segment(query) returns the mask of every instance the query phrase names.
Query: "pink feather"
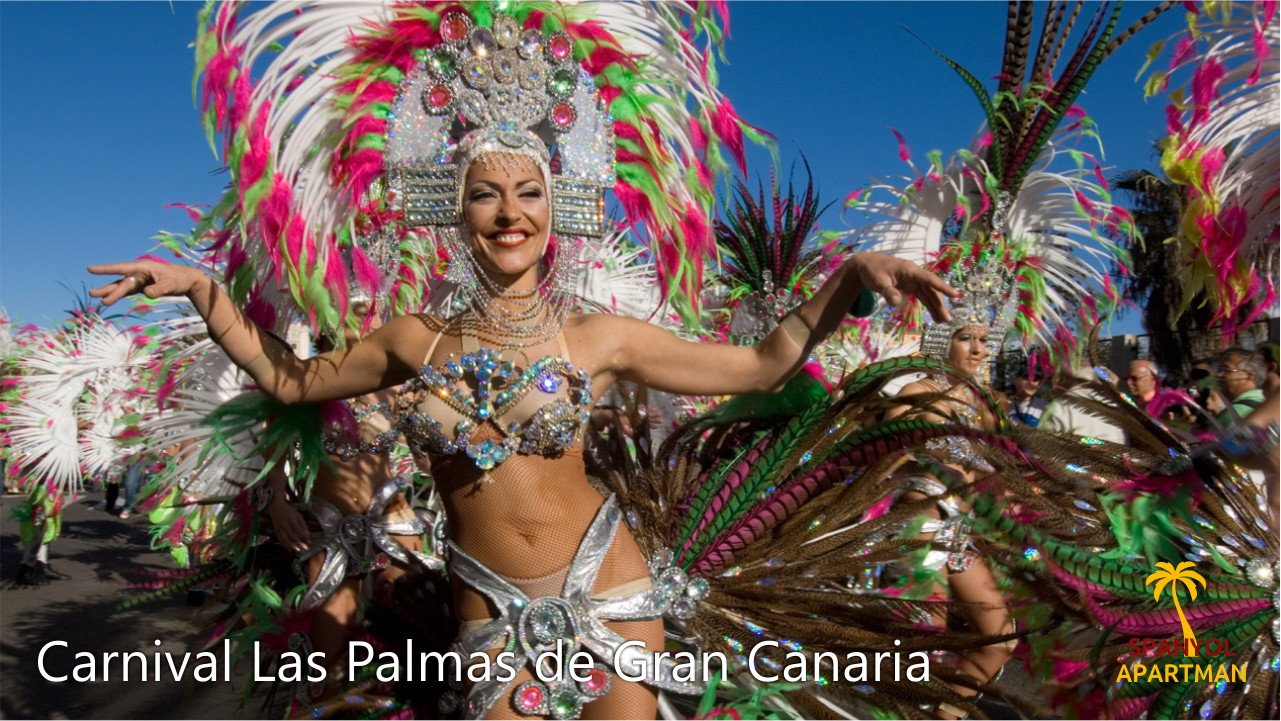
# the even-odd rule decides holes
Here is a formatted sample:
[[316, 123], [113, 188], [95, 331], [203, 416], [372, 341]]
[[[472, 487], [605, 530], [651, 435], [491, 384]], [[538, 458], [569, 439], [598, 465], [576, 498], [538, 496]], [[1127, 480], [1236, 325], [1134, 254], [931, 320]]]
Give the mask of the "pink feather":
[[261, 327], [266, 328], [274, 328], [277, 321], [277, 312], [274, 306], [262, 298], [260, 294], [254, 294], [244, 306], [243, 311], [248, 318]]
[[902, 161], [907, 162], [911, 160], [911, 155], [903, 135], [896, 129], [891, 127], [890, 129], [898, 141], [899, 152], [899, 156]]
[[[354, 204], [359, 203], [374, 180], [381, 176], [384, 171], [384, 155], [382, 151], [371, 148], [363, 148], [346, 159], [342, 165], [341, 172], [346, 175], [346, 187], [350, 201]], [[335, 166], [335, 173], [340, 171], [339, 167]]]
[[870, 507], [865, 513], [863, 517], [862, 522], [870, 521], [880, 517], [887, 513], [893, 507], [896, 497], [892, 494], [885, 497]]
[[1192, 98], [1194, 102], [1194, 111], [1191, 125], [1198, 126], [1204, 123], [1210, 116], [1213, 105], [1218, 96], [1218, 88], [1225, 75], [1225, 70], [1222, 64], [1216, 59], [1212, 57], [1197, 67], [1193, 74], [1192, 85]]
[[713, 243], [710, 228], [706, 216], [700, 208], [691, 202], [687, 202], [684, 216], [680, 224], [682, 234], [687, 248], [694, 253], [695, 259], [701, 258], [702, 254], [710, 250]]
[[566, 23], [563, 30], [574, 39], [586, 39], [616, 48], [621, 49], [621, 45], [615, 37], [600, 20], [588, 20], [581, 23]]
[[1196, 402], [1182, 390], [1172, 388], [1160, 389], [1147, 404], [1145, 410], [1152, 417], [1159, 418], [1172, 408], [1182, 405], [1195, 406]]
[[225, 133], [224, 154], [234, 138], [234, 134], [244, 123], [251, 109], [251, 101], [253, 86], [247, 74], [242, 73], [234, 80], [232, 89], [234, 100], [227, 121], [227, 127]]
[[1165, 108], [1166, 120], [1166, 131], [1167, 135], [1179, 136], [1183, 134], [1184, 130], [1181, 112], [1177, 106], [1170, 105]]
[[290, 224], [285, 228], [284, 241], [284, 248], [291, 265], [300, 268], [303, 261], [304, 229], [301, 216], [295, 216], [296, 222]]
[[708, 146], [708, 138], [701, 122], [696, 118], [691, 116], [688, 123], [691, 140], [696, 150], [700, 153], [705, 153]]
[[[238, 186], [242, 206], [245, 199], [245, 191], [259, 181], [266, 170], [268, 164], [271, 144], [266, 134], [267, 109], [265, 105], [259, 111], [254, 121], [253, 126], [248, 132], [248, 149], [242, 157], [238, 170]], [[251, 214], [254, 209], [246, 208], [247, 214]]]
[[595, 48], [583, 65], [584, 69], [594, 76], [603, 74], [611, 65], [618, 65], [625, 68], [634, 68], [634, 61], [623, 51], [614, 47], [601, 45]]
[[204, 214], [203, 208], [208, 208], [208, 204], [190, 204], [179, 202], [165, 204], [164, 209], [178, 208], [184, 210], [188, 215], [192, 222], [199, 222]]
[[722, 103], [718, 104], [711, 120], [711, 126], [713, 130], [730, 151], [742, 173], [747, 174], [744, 141], [740, 124], [741, 120], [727, 98]]
[[376, 293], [381, 284], [381, 275], [376, 267], [361, 248], [354, 246], [351, 250], [353, 272], [357, 285], [372, 294]]

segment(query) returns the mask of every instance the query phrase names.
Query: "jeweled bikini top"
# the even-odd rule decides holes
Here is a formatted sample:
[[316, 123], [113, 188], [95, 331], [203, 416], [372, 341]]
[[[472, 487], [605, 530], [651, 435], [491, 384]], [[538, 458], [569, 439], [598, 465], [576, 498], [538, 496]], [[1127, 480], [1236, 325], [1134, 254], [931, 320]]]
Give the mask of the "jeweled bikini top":
[[[398, 426], [413, 452], [443, 455], [467, 454], [481, 470], [491, 470], [514, 454], [558, 455], [574, 446], [588, 418], [592, 400], [591, 376], [571, 363], [562, 333], [557, 335], [562, 355], [545, 356], [522, 370], [494, 349], [480, 348], [476, 337], [462, 336], [463, 353], [458, 359], [452, 357], [438, 368], [429, 364], [436, 342], [432, 346], [418, 375], [402, 386]], [[497, 437], [479, 437], [477, 432], [487, 424], [498, 431]]]

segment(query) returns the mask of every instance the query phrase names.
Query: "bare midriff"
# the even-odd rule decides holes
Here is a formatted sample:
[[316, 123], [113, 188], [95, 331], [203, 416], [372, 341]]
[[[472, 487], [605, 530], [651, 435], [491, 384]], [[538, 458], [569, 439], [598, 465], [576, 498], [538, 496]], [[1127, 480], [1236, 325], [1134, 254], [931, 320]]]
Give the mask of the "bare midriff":
[[[392, 474], [390, 464], [386, 455], [381, 453], [359, 453], [346, 462], [334, 455], [328, 455], [328, 462], [320, 466], [312, 493], [330, 502], [343, 514], [364, 513], [374, 494]], [[375, 414], [360, 424], [360, 443], [368, 443], [390, 427], [390, 421], [380, 414]], [[383, 391], [361, 398], [369, 404], [389, 401], [395, 394], [390, 391]], [[407, 505], [401, 494], [387, 506], [387, 513], [399, 511]]]
[[[431, 469], [448, 517], [449, 536], [458, 546], [497, 573], [510, 579], [534, 579], [560, 572], [571, 563], [587, 529], [605, 498], [587, 481], [580, 445], [552, 459], [534, 455], [516, 455], [486, 474], [464, 456], [433, 457]], [[645, 577], [649, 568], [625, 524], [620, 524], [593, 588], [599, 592]], [[465, 621], [495, 617], [496, 613], [480, 593], [456, 581], [453, 590], [459, 620]]]

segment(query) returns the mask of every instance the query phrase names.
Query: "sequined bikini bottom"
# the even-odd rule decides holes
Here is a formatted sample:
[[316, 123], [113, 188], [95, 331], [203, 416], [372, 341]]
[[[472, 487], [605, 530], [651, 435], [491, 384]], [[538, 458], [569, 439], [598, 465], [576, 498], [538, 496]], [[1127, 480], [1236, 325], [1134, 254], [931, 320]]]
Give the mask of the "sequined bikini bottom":
[[[464, 660], [500, 647], [508, 656], [503, 663], [513, 670], [528, 666], [536, 677], [511, 690], [513, 706], [524, 715], [577, 719], [584, 704], [606, 695], [615, 673], [657, 688], [683, 694], [701, 694], [706, 684], [674, 680], [672, 659], [665, 655], [657, 656], [604, 626], [605, 621], [640, 621], [660, 618], [670, 605], [641, 579], [594, 596], [591, 592], [603, 562], [613, 542], [621, 515], [616, 498], [611, 495], [602, 505], [587, 530], [566, 573], [560, 595], [531, 596], [510, 579], [500, 576], [450, 541], [448, 565], [451, 575], [487, 597], [499, 614], [495, 619], [465, 625], [452, 649]], [[494, 678], [476, 682], [466, 697], [466, 718], [483, 718], [506, 692], [511, 681]], [[583, 650], [592, 657], [592, 669], [569, 676], [569, 663], [561, 663], [562, 674], [543, 673], [543, 682], [533, 664], [545, 661], [548, 654], [560, 656], [564, 660]]]

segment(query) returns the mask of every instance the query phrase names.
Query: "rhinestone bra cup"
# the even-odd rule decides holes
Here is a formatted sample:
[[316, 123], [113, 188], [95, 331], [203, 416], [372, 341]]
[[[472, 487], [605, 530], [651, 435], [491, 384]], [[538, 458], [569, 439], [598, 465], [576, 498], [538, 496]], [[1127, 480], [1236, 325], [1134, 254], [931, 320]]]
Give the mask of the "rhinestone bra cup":
[[[401, 417], [399, 425], [413, 451], [442, 455], [466, 453], [482, 471], [493, 469], [514, 454], [557, 455], [576, 444], [580, 430], [588, 420], [593, 397], [589, 375], [560, 356], [547, 356], [521, 371], [512, 362], [502, 360], [496, 350], [484, 348], [445, 363], [441, 368], [426, 365], [401, 391], [405, 394], [437, 397], [463, 417], [448, 434], [441, 422], [419, 409], [409, 410]], [[557, 398], [543, 405], [526, 421], [501, 422], [502, 417], [531, 393], [558, 394], [566, 386], [567, 397]], [[472, 440], [473, 433], [488, 421], [503, 435], [498, 439]]]
[[[322, 441], [325, 451], [346, 462], [363, 453], [378, 454], [389, 454], [395, 447], [400, 432], [393, 427], [378, 432], [373, 437], [366, 439], [358, 437], [352, 438], [342, 427], [330, 426], [324, 429]], [[360, 404], [344, 401], [348, 407], [354, 409], [353, 414], [358, 425], [363, 426], [377, 416], [387, 420], [386, 426], [392, 426], [394, 421], [390, 407], [387, 403]], [[374, 422], [375, 428], [382, 423]]]

